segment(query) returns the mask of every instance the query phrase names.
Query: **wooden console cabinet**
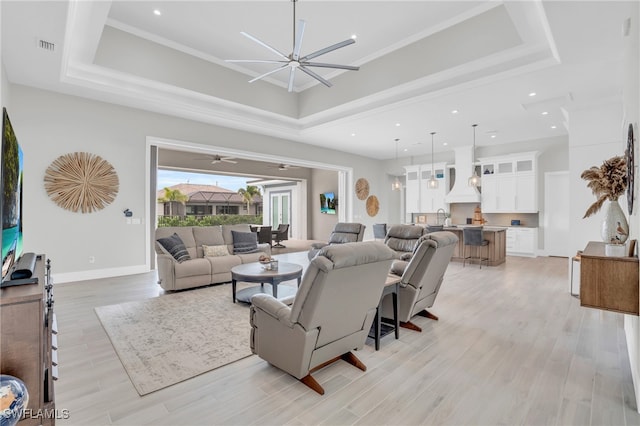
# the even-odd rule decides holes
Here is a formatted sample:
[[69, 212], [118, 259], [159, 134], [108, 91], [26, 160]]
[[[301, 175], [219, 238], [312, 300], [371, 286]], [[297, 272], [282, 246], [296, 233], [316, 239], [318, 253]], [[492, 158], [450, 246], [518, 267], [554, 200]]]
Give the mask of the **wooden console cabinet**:
[[580, 304], [584, 306], [634, 315], [639, 315], [639, 262], [637, 257], [610, 257], [605, 255], [605, 244], [601, 242], [589, 242], [581, 256], [580, 267]]
[[1, 333], [0, 358], [0, 372], [20, 378], [25, 384], [29, 393], [29, 401], [23, 420], [19, 421], [19, 426], [38, 425], [55, 425], [55, 409], [53, 380], [57, 379], [56, 334], [50, 266], [43, 255], [38, 255], [34, 276], [38, 277], [38, 283], [7, 287], [0, 289], [0, 329]]

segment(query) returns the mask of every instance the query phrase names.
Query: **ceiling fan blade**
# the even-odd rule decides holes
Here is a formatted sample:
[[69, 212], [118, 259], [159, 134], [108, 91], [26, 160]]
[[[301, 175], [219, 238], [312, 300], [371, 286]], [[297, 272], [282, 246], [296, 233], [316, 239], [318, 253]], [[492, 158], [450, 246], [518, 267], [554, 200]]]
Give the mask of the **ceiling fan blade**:
[[284, 69], [289, 66], [288, 63], [280, 67], [263, 74], [256, 77], [248, 81], [251, 83], [261, 79], [267, 76], [275, 73], [279, 71]]
[[355, 39], [349, 39], [317, 51], [310, 54], [300, 59], [300, 61], [305, 61], [325, 54], [338, 49], [349, 45], [355, 43]]
[[331, 83], [316, 73], [310, 70], [303, 66], [299, 66], [298, 68], [302, 71], [314, 78], [323, 84], [328, 87], [331, 87], [332, 85]]
[[295, 36], [295, 40], [293, 48], [292, 58], [297, 61], [299, 57], [306, 23], [304, 20], [299, 20], [297, 30]]
[[288, 88], [288, 92], [292, 92], [294, 87], [295, 72], [296, 68], [296, 67], [291, 67], [289, 79]]
[[223, 162], [234, 164], [236, 164], [239, 162], [230, 159], [226, 159], [224, 158], [220, 160]]
[[259, 44], [273, 52], [284, 59], [288, 61], [289, 59], [287, 56], [278, 50], [269, 45], [265, 43], [253, 36], [245, 32], [241, 32], [241, 34]]
[[284, 63], [288, 63], [288, 61], [276, 60], [238, 60], [228, 59], [224, 61], [226, 62], [237, 63], [271, 63], [275, 64]]
[[309, 62], [304, 62], [303, 65], [305, 66], [318, 67], [331, 68], [340, 69], [351, 70], [355, 71], [359, 70], [359, 67], [355, 66], [342, 65], [334, 64], [323, 63]]

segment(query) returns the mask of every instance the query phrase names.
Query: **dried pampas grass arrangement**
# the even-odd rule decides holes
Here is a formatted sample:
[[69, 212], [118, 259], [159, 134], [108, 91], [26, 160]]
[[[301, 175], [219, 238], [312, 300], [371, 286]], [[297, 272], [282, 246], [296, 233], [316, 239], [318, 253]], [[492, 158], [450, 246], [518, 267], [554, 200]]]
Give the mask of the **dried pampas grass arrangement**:
[[586, 170], [581, 174], [581, 178], [588, 181], [587, 185], [598, 199], [588, 209], [583, 217], [586, 218], [598, 212], [606, 200], [617, 201], [620, 196], [624, 193], [627, 187], [627, 175], [626, 162], [624, 156], [615, 156], [603, 162], [602, 166], [598, 167], [594, 166]]

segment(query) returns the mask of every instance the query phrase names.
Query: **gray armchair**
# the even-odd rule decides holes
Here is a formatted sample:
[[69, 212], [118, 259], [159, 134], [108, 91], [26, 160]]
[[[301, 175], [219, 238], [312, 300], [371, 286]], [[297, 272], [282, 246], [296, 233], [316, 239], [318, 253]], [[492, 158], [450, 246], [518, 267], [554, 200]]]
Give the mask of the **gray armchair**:
[[250, 342], [252, 351], [271, 364], [289, 373], [320, 394], [324, 394], [323, 388], [310, 374], [315, 371], [335, 361], [342, 359], [365, 371], [367, 367], [349, 351], [363, 347], [375, 316], [394, 254], [381, 242], [367, 242], [330, 245], [320, 250], [305, 272], [292, 306], [287, 305], [267, 294], [253, 295], [250, 317], [252, 329]]
[[422, 236], [425, 231], [423, 227], [414, 225], [406, 225], [400, 224], [391, 226], [388, 230], [385, 239], [385, 244], [396, 253], [396, 258], [404, 260], [409, 260], [416, 246], [418, 239]]
[[309, 260], [313, 259], [320, 249], [332, 244], [340, 244], [352, 242], [359, 242], [363, 241], [364, 233], [366, 226], [359, 223], [343, 223], [339, 222], [335, 226], [331, 234], [327, 243], [312, 243], [308, 255]]
[[[454, 233], [446, 231], [427, 233], [419, 239], [410, 261], [395, 260], [391, 269], [391, 273], [401, 276], [400, 289], [398, 296], [399, 307], [398, 316], [402, 327], [417, 331], [421, 331], [420, 327], [411, 322], [411, 318], [416, 315], [421, 315], [437, 321], [438, 317], [425, 310], [432, 307], [438, 293], [458, 239]], [[388, 295], [383, 301], [382, 317], [393, 318], [392, 300]]]

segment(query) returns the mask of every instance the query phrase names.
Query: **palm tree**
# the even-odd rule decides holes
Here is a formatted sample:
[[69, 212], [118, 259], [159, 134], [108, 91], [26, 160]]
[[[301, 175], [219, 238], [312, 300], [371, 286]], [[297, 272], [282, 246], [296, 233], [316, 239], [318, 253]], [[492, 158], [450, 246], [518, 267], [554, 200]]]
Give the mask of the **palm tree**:
[[260, 189], [256, 186], [249, 185], [245, 188], [239, 188], [238, 193], [243, 197], [243, 201], [247, 203], [247, 210], [249, 214], [250, 209], [250, 205], [253, 201], [253, 198], [257, 195], [261, 195]]
[[172, 206], [174, 202], [178, 202], [184, 205], [189, 198], [188, 196], [184, 194], [178, 189], [173, 190], [165, 186], [164, 191], [164, 197], [158, 198], [158, 202], [163, 203], [169, 203], [169, 215], [172, 216]]

